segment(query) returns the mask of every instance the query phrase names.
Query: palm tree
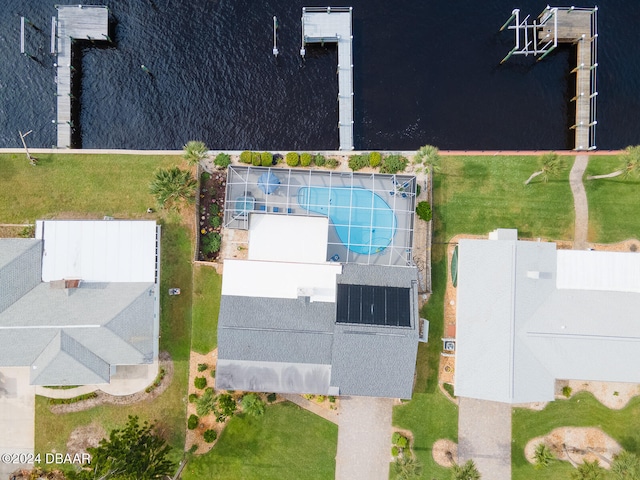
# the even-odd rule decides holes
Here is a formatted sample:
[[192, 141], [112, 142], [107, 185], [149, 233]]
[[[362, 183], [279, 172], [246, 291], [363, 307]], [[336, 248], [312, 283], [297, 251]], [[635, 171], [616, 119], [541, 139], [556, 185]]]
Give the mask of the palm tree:
[[523, 184], [527, 185], [536, 177], [542, 175], [543, 182], [548, 182], [549, 178], [558, 176], [565, 168], [564, 160], [554, 152], [550, 152], [540, 157], [539, 161], [540, 163], [540, 170], [533, 173]]
[[553, 454], [547, 445], [543, 443], [541, 443], [536, 446], [534, 455], [535, 463], [537, 468], [547, 467], [554, 458]]
[[433, 172], [439, 172], [441, 168], [440, 161], [439, 149], [437, 147], [430, 145], [423, 145], [417, 152], [414, 157], [414, 162], [418, 164], [424, 163], [425, 166]]
[[600, 466], [598, 461], [594, 460], [593, 462], [586, 461], [578, 466], [577, 470], [572, 472], [571, 475], [572, 480], [602, 480], [604, 477], [604, 470]]
[[265, 403], [256, 393], [250, 393], [243, 396], [241, 403], [243, 412], [251, 416], [257, 417], [263, 415], [265, 411]]
[[587, 179], [590, 180], [616, 177], [622, 175], [624, 179], [632, 175], [637, 177], [640, 173], [640, 146], [628, 146], [626, 149], [626, 164], [624, 168], [615, 171], [608, 174], [600, 175], [588, 176]]
[[615, 480], [636, 480], [640, 479], [640, 459], [636, 454], [626, 451], [622, 451], [621, 453], [615, 456], [611, 466], [611, 472]]
[[162, 207], [177, 207], [180, 200], [184, 200], [188, 202], [192, 202], [194, 198], [195, 190], [197, 183], [190, 172], [176, 167], [172, 167], [167, 169], [160, 169], [156, 171], [153, 181], [149, 184], [149, 192], [156, 197], [158, 204]]
[[480, 480], [481, 476], [473, 460], [469, 460], [463, 465], [454, 464], [452, 468], [452, 480]]
[[396, 478], [400, 480], [408, 480], [419, 479], [421, 472], [421, 466], [417, 459], [410, 453], [407, 452], [397, 457], [395, 462]]
[[185, 145], [183, 147], [183, 156], [189, 165], [195, 165], [199, 163], [202, 159], [206, 157], [207, 151], [208, 150], [204, 142], [200, 141], [190, 141]]

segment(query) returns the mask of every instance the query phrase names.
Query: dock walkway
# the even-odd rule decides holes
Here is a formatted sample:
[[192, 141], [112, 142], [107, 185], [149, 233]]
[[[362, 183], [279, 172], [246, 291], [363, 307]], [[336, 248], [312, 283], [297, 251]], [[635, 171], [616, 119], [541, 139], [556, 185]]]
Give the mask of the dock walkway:
[[56, 70], [57, 80], [57, 148], [70, 148], [72, 144], [72, 129], [73, 123], [71, 113], [71, 101], [72, 57], [71, 59], [72, 42], [77, 39], [92, 40], [108, 40], [108, 8], [104, 6], [77, 5], [71, 6], [58, 5], [57, 36], [58, 45], [57, 54], [57, 66]]
[[305, 45], [311, 43], [337, 43], [338, 49], [338, 81], [339, 125], [340, 150], [354, 150], [353, 133], [354, 114], [353, 109], [353, 67], [352, 44], [352, 7], [303, 7], [302, 24], [302, 42], [301, 55], [305, 55]]

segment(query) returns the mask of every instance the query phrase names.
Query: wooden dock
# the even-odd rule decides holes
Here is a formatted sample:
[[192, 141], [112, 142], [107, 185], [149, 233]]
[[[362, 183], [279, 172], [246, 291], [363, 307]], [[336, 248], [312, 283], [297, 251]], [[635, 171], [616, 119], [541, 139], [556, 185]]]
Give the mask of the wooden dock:
[[557, 29], [555, 35], [552, 29], [544, 29], [540, 31], [540, 37], [546, 36], [551, 41], [557, 39], [557, 43], [572, 43], [577, 45], [577, 67], [571, 72], [576, 74], [576, 96], [571, 100], [575, 102], [575, 123], [571, 128], [575, 130], [575, 150], [587, 150], [595, 148], [595, 137], [594, 128], [596, 123], [595, 116], [595, 97], [597, 93], [595, 87], [595, 74], [594, 70], [597, 66], [595, 52], [595, 41], [597, 37], [594, 20], [595, 11], [589, 10], [569, 9], [558, 9], [555, 14], [557, 18]]
[[338, 49], [338, 81], [339, 126], [340, 150], [354, 150], [353, 135], [354, 114], [353, 109], [353, 67], [352, 44], [352, 7], [304, 7], [302, 18], [302, 40], [301, 55], [305, 55], [305, 45], [311, 43], [337, 43]]
[[57, 35], [57, 66], [56, 70], [57, 78], [57, 148], [72, 148], [72, 135], [73, 121], [71, 113], [71, 96], [72, 62], [71, 53], [73, 40], [84, 40], [103, 41], [108, 39], [108, 8], [104, 6], [97, 6], [81, 5], [69, 6], [57, 5], [58, 12], [57, 29], [51, 28]]

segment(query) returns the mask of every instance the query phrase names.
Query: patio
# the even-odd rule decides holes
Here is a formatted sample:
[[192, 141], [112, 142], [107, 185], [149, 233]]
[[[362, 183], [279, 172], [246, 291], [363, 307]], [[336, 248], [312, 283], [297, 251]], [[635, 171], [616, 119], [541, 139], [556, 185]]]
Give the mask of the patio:
[[[328, 239], [327, 260], [351, 263], [387, 265], [408, 265], [412, 263], [412, 251], [415, 204], [416, 178], [410, 175], [392, 175], [314, 170], [297, 170], [267, 167], [231, 166], [228, 170], [225, 202], [232, 207], [225, 210], [224, 223], [225, 228], [248, 230], [252, 213], [264, 213], [282, 215], [331, 217]], [[313, 198], [308, 189], [316, 189]], [[389, 210], [394, 214], [389, 217]]]

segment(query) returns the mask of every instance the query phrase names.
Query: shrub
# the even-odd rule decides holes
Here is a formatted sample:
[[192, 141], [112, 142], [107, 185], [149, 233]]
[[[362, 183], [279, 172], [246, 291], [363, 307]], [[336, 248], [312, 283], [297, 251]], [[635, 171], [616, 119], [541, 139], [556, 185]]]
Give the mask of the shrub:
[[193, 393], [189, 395], [188, 399], [189, 403], [193, 403], [198, 400], [199, 397], [198, 396], [196, 393]]
[[392, 434], [392, 438], [391, 441], [393, 445], [397, 445], [399, 439], [401, 435], [399, 432], [395, 432]]
[[336, 397], [334, 396], [329, 396], [329, 402], [331, 403], [335, 403], [336, 401]]
[[224, 153], [219, 153], [215, 158], [214, 160], [214, 164], [219, 168], [224, 169], [228, 167], [230, 165], [231, 161], [230, 155]]
[[237, 406], [236, 402], [230, 394], [222, 394], [218, 397], [217, 408], [214, 412], [216, 415], [216, 421], [220, 422], [224, 421], [227, 417], [231, 416], [235, 413]]
[[207, 383], [207, 381], [205, 377], [196, 377], [194, 380], [194, 386], [198, 389], [202, 389], [206, 387]]
[[220, 208], [217, 204], [213, 204], [213, 202], [209, 207], [209, 211], [210, 215], [218, 215]]
[[250, 151], [245, 151], [241, 152], [239, 160], [243, 163], [248, 164], [252, 163], [252, 152]]
[[416, 196], [419, 196], [421, 193], [421, 188], [420, 184], [416, 184]]
[[370, 167], [375, 168], [379, 166], [382, 160], [382, 156], [380, 152], [371, 152], [369, 156], [369, 163]]
[[201, 416], [207, 416], [210, 412], [215, 410], [216, 402], [217, 399], [212, 388], [206, 388], [202, 396], [197, 400], [196, 405], [196, 410], [197, 414]]
[[296, 167], [299, 163], [299, 157], [298, 153], [294, 152], [288, 152], [285, 157], [287, 165], [291, 167]]
[[398, 447], [394, 445], [391, 449], [391, 453], [393, 457], [397, 457], [399, 453], [399, 451]]
[[31, 238], [35, 237], [35, 225], [31, 225], [24, 227], [18, 234], [19, 237], [24, 238]]
[[51, 405], [70, 404], [75, 403], [86, 400], [98, 397], [96, 392], [91, 392], [89, 393], [80, 395], [75, 397], [69, 398], [49, 398], [47, 402]]
[[269, 393], [267, 396], [267, 401], [270, 403], [272, 403], [276, 401], [277, 397], [276, 393]]
[[269, 152], [265, 152], [260, 153], [261, 157], [261, 165], [264, 167], [268, 167], [272, 165], [273, 159], [273, 155]]
[[256, 393], [250, 393], [243, 396], [242, 401], [242, 408], [244, 412], [248, 415], [256, 417], [263, 415], [265, 411], [265, 403]]
[[260, 153], [258, 152], [252, 152], [251, 156], [252, 160], [252, 162], [251, 162], [253, 166], [260, 166], [262, 163], [262, 158]]
[[392, 443], [396, 446], [403, 449], [407, 447], [408, 443], [408, 439], [402, 435], [398, 432], [394, 432], [392, 436]]
[[215, 378], [216, 374], [216, 370], [214, 368], [211, 372], [211, 377], [214, 378]]
[[535, 467], [540, 468], [547, 467], [555, 457], [547, 445], [543, 443], [541, 443], [536, 446], [534, 454]]
[[325, 157], [323, 155], [317, 154], [313, 159], [316, 166], [321, 167], [325, 165], [326, 161]]
[[301, 166], [307, 167], [311, 165], [312, 159], [312, 155], [309, 153], [304, 152], [300, 156], [300, 162]]
[[203, 437], [205, 441], [205, 442], [210, 443], [214, 442], [217, 438], [217, 432], [214, 430], [209, 429], [204, 432]]
[[408, 163], [408, 160], [404, 157], [400, 155], [389, 155], [383, 159], [380, 169], [380, 173], [393, 174], [405, 170]]
[[208, 369], [208, 365], [204, 363], [199, 363], [197, 369], [198, 372], [202, 372]]
[[211, 177], [211, 175], [207, 172], [203, 172], [201, 175], [201, 183], [204, 183], [208, 181]]
[[220, 227], [221, 223], [221, 219], [219, 216], [215, 216], [210, 218], [209, 223], [211, 227], [216, 228]]
[[571, 396], [572, 392], [572, 388], [567, 385], [562, 388], [562, 394], [567, 398], [569, 398]]
[[199, 418], [196, 414], [191, 414], [188, 419], [188, 425], [187, 425], [189, 430], [193, 430], [198, 427]]
[[420, 219], [426, 221], [430, 221], [432, 218], [432, 211], [429, 202], [425, 201], [418, 202], [416, 209], [416, 213]]
[[340, 163], [337, 159], [333, 158], [328, 158], [330, 159], [327, 159], [325, 164], [327, 168], [332, 169], [333, 169], [337, 168], [340, 164]]
[[324, 395], [319, 395], [315, 398], [316, 402], [321, 403], [325, 401], [326, 400], [326, 396]]
[[209, 232], [207, 235], [203, 236], [201, 243], [201, 248], [202, 252], [206, 255], [215, 253], [219, 251], [221, 247], [221, 237], [219, 233], [215, 232]]
[[349, 159], [348, 164], [349, 168], [353, 170], [353, 171], [357, 171], [368, 166], [369, 164], [369, 154], [363, 154], [361, 155], [351, 155]]

